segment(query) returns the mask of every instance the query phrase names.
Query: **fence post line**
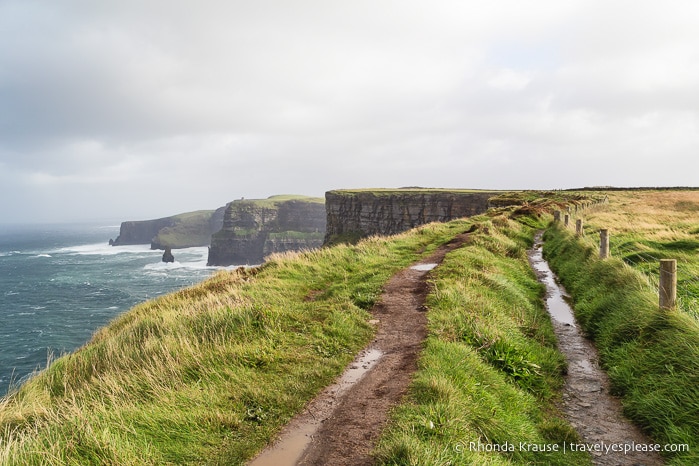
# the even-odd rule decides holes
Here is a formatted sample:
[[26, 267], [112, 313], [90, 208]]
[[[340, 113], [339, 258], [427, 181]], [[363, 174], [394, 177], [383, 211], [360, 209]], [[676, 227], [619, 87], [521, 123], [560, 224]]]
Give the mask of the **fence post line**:
[[583, 231], [583, 220], [581, 219], [577, 219], [576, 222], [576, 236], [580, 237], [583, 236], [584, 232]]
[[570, 218], [570, 215], [566, 213], [564, 216], [564, 226], [567, 227], [568, 227]]
[[609, 237], [609, 229], [600, 229], [600, 259], [604, 259], [608, 258], [610, 254]]
[[669, 311], [676, 308], [677, 267], [677, 261], [674, 259], [660, 259], [660, 272], [659, 295], [659, 305], [661, 310]]

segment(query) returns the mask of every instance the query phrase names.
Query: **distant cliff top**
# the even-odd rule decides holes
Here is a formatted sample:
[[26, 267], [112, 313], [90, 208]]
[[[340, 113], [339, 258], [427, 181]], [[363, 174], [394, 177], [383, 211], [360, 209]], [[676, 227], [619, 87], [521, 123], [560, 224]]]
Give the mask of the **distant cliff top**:
[[245, 202], [254, 204], [260, 207], [274, 207], [280, 203], [294, 200], [306, 202], [323, 204], [326, 200], [321, 197], [311, 197], [302, 195], [288, 194], [284, 194], [280, 195], [274, 195], [264, 199], [247, 199], [243, 198], [232, 201], [234, 203]]
[[350, 189], [341, 189], [328, 191], [328, 193], [338, 195], [374, 194], [378, 196], [384, 195], [407, 194], [460, 194], [483, 193], [490, 193], [494, 194], [506, 192], [512, 192], [512, 190], [495, 190], [473, 189], [460, 189], [438, 188], [410, 187], [402, 187], [400, 188], [372, 188]]

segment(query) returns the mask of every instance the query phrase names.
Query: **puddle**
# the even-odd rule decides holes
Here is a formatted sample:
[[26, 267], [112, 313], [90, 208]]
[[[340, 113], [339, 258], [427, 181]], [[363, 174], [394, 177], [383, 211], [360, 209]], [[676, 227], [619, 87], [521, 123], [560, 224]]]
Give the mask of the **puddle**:
[[381, 358], [383, 354], [379, 349], [370, 348], [363, 351], [349, 366], [338, 380], [330, 386], [306, 408], [305, 412], [290, 422], [280, 435], [279, 439], [248, 464], [250, 466], [274, 466], [295, 465], [311, 441], [315, 433], [322, 423], [332, 415], [333, 411], [339, 400], [351, 387], [363, 378], [376, 364]]
[[538, 273], [539, 281], [543, 283], [546, 287], [546, 306], [549, 313], [553, 319], [565, 325], [575, 326], [576, 325], [573, 313], [565, 298], [569, 297], [561, 286], [556, 281], [548, 263], [543, 259], [542, 246], [538, 241], [530, 255], [530, 261], [532, 266]]
[[428, 271], [433, 269], [439, 264], [433, 263], [426, 263], [422, 264], [418, 264], [410, 267], [410, 269], [414, 270], [423, 271]]
[[336, 396], [342, 396], [350, 387], [361, 379], [378, 361], [383, 354], [380, 350], [371, 348], [364, 351], [362, 355], [351, 364], [346, 370], [336, 384], [332, 387]]
[[[562, 408], [566, 418], [576, 430], [584, 443], [591, 447], [602, 445], [621, 444], [628, 445], [651, 444], [650, 440], [635, 426], [622, 415], [622, 409], [620, 401], [609, 393], [609, 381], [606, 373], [601, 370], [598, 363], [598, 353], [592, 342], [587, 339], [576, 324], [573, 312], [566, 299], [568, 296], [556, 281], [555, 276], [542, 256], [541, 233], [535, 237], [535, 246], [529, 250], [530, 264], [537, 273], [538, 280], [547, 287], [546, 306], [551, 316], [559, 350], [565, 356], [567, 363], [567, 373], [562, 395], [563, 403]], [[628, 453], [611, 451], [596, 451], [592, 449], [592, 460], [595, 465], [617, 465], [621, 466], [642, 465], [660, 465], [664, 463], [657, 453], [632, 451]]]

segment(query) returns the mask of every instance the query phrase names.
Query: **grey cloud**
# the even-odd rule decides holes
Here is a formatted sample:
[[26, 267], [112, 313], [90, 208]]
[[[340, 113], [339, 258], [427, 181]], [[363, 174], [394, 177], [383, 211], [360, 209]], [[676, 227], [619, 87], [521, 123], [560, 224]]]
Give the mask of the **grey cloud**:
[[[314, 1], [198, 2], [142, 1], [96, 2], [0, 1], [0, 178], [0, 192], [41, 211], [43, 195], [60, 205], [80, 204], [86, 216], [105, 209], [121, 214], [130, 210], [157, 215], [192, 206], [216, 206], [233, 198], [293, 191], [314, 194], [339, 187], [419, 185], [506, 188], [566, 187], [587, 184], [691, 184], [697, 146], [699, 61], [695, 53], [697, 8], [687, 0], [664, 5], [633, 2], [551, 2], [373, 1], [339, 2]], [[659, 154], [689, 168], [667, 176], [650, 170], [652, 154]], [[603, 180], [592, 167], [601, 160], [619, 171]], [[90, 188], [92, 200], [80, 195]]]

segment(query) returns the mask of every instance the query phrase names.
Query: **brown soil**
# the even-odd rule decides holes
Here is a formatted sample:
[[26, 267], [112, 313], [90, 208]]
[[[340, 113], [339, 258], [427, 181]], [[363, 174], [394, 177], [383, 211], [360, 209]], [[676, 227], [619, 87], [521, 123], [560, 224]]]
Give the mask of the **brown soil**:
[[[332, 416], [323, 424], [302, 456], [299, 465], [370, 465], [374, 463], [371, 453], [386, 422], [389, 409], [398, 404], [407, 391], [412, 375], [417, 369], [417, 360], [426, 335], [425, 299], [429, 291], [427, 280], [428, 271], [407, 268], [392, 277], [386, 285], [379, 301], [372, 311], [375, 318], [379, 320], [376, 337], [370, 346], [381, 351], [383, 356], [375, 367], [358, 383], [353, 387], [335, 410]], [[426, 264], [439, 264], [448, 252], [462, 245], [467, 239], [467, 234], [461, 234], [419, 263]]]
[[[355, 360], [348, 370], [364, 366], [366, 373], [359, 379], [344, 384], [342, 380], [325, 390], [309, 404], [306, 411], [293, 420], [283, 431], [277, 444], [262, 453], [252, 464], [258, 466], [267, 464], [334, 465], [370, 465], [374, 463], [371, 453], [387, 420], [388, 411], [399, 403], [406, 393], [413, 374], [417, 369], [417, 360], [426, 335], [425, 299], [429, 291], [427, 267], [409, 268], [399, 272], [388, 281], [379, 300], [372, 310], [377, 330], [375, 340], [361, 353], [373, 355], [369, 360]], [[467, 241], [468, 233], [456, 237], [418, 264], [439, 264], [448, 252], [459, 247]], [[304, 453], [291, 451], [300, 445]]]

